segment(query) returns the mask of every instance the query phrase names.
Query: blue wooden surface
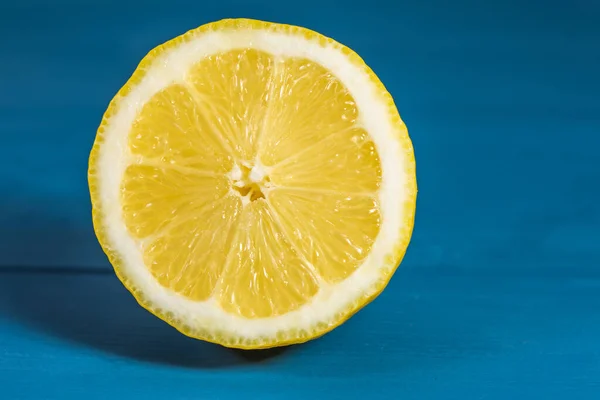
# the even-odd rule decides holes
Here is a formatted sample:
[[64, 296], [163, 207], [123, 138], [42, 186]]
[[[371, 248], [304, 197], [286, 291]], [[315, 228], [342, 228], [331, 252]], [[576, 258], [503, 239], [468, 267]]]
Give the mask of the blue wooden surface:
[[[158, 398], [181, 399], [274, 398], [529, 399], [600, 399], [600, 94], [600, 2], [591, 0], [561, 1], [428, 1], [412, 2], [373, 0], [359, 4], [328, 0], [286, 4], [273, 1], [139, 1], [0, 1], [0, 332], [0, 399]], [[197, 25], [226, 17], [250, 17], [305, 26], [331, 36], [356, 50], [377, 73], [393, 95], [410, 131], [416, 150], [420, 190], [415, 231], [405, 262], [382, 296], [340, 328], [310, 344], [275, 351], [244, 353], [186, 339], [141, 309], [116, 280], [93, 235], [86, 181], [87, 156], [98, 124], [107, 103], [149, 49]]]

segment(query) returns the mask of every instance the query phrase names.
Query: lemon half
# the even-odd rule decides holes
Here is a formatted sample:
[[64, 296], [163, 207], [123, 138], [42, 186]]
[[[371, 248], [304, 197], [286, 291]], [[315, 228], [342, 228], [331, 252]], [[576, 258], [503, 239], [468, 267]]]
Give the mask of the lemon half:
[[121, 281], [144, 307], [186, 335], [230, 347], [261, 348], [303, 342], [319, 336], [341, 324], [381, 292], [402, 260], [412, 233], [417, 193], [413, 147], [390, 94], [358, 55], [343, 45], [312, 31], [298, 27], [237, 18], [207, 24], [155, 48], [145, 57], [129, 80], [113, 99], [100, 124], [90, 158], [88, 174], [96, 235]]

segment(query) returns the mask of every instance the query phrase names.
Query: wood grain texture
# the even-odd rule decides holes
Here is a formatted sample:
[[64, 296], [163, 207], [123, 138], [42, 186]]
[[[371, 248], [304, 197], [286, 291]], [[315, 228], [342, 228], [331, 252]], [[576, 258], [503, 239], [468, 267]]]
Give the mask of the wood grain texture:
[[[524, 1], [428, 0], [420, 2], [305, 0], [300, 7], [270, 0], [170, 1], [15, 0], [0, 2], [0, 399], [236, 399], [446, 399], [600, 399], [600, 208], [599, 204], [600, 92], [600, 3], [596, 1]], [[258, 353], [242, 353], [187, 339], [141, 309], [115, 278], [93, 235], [86, 181], [87, 157], [104, 108], [147, 51], [166, 40], [209, 21], [236, 16], [299, 24], [328, 35], [356, 50], [375, 71], [392, 94], [415, 143], [419, 189], [415, 233], [405, 261], [382, 296], [334, 332], [306, 345]]]

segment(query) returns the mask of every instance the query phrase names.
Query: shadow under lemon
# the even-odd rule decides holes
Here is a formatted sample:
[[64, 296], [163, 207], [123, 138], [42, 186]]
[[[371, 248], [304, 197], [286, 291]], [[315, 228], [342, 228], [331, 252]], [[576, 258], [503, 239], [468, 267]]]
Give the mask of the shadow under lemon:
[[121, 356], [148, 362], [195, 368], [219, 368], [248, 363], [265, 362], [288, 351], [289, 347], [249, 351], [229, 349], [213, 344], [186, 337], [141, 307], [108, 268], [31, 268], [23, 267], [13, 268], [5, 267], [0, 270], [0, 312], [30, 327], [79, 345], [83, 345]]

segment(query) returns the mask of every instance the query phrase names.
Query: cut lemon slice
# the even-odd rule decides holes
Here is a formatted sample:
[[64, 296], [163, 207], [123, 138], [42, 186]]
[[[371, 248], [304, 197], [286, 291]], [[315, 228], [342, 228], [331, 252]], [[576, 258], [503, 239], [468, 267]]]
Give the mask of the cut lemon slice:
[[237, 348], [261, 348], [308, 341], [338, 326], [382, 291], [405, 254], [413, 227], [416, 193], [415, 163], [412, 145], [390, 95], [375, 75], [354, 52], [331, 39], [299, 27], [242, 19], [221, 21], [202, 26], [152, 50], [110, 104], [100, 126], [90, 157], [89, 178], [95, 231], [119, 278], [141, 305], [188, 336]]

